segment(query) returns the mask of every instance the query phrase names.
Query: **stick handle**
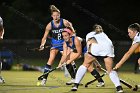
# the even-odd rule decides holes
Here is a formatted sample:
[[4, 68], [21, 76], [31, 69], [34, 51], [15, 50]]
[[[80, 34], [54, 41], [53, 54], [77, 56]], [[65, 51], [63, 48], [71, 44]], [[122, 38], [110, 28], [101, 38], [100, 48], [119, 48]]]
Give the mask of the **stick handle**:
[[108, 73], [103, 73], [100, 77], [90, 81], [85, 84], [85, 87], [88, 87], [88, 85], [93, 83], [107, 74]]
[[127, 82], [121, 79], [120, 78], [120, 82], [125, 85], [129, 88], [132, 89], [133, 86]]

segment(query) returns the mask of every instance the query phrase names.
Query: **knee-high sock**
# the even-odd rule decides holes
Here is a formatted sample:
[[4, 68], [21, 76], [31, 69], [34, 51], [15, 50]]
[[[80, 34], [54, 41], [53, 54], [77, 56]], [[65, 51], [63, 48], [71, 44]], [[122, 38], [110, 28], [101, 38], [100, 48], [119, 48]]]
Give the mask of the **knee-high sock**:
[[76, 76], [75, 83], [78, 83], [78, 85], [84, 76], [87, 70], [87, 68], [85, 66], [81, 65], [77, 71]]
[[100, 78], [100, 76], [99, 72], [95, 69], [93, 69], [92, 73], [91, 71], [91, 75], [93, 75], [97, 80], [98, 78], [98, 82], [104, 82], [102, 78]]
[[67, 64], [66, 67], [71, 77], [71, 78], [75, 79], [76, 72], [77, 72], [75, 68], [75, 66], [74, 68], [72, 64]]
[[[46, 64], [45, 68], [44, 69], [44, 73], [48, 72], [51, 68], [51, 65]], [[47, 74], [44, 76], [44, 77], [46, 80], [49, 74]]]
[[74, 63], [71, 63], [73, 67], [75, 74], [77, 71], [77, 67], [74, 61], [72, 62]]
[[120, 80], [116, 71], [111, 71], [109, 74], [109, 76], [112, 82], [114, 83], [115, 87], [122, 85], [120, 84]]

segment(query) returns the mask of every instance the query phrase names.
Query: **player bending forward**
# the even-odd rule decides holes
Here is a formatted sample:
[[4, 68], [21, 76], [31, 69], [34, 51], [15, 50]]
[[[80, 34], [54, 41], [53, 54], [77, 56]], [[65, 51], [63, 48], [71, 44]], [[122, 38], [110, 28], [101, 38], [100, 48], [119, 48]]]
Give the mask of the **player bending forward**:
[[[72, 35], [72, 30], [69, 28], [65, 28], [62, 33], [63, 38], [65, 42], [64, 41], [63, 48], [63, 55], [60, 61], [59, 67], [60, 66], [64, 63], [66, 63], [66, 66], [68, 70], [73, 81], [74, 82], [68, 83], [67, 82], [67, 86], [69, 83], [69, 85], [73, 83], [74, 83], [75, 79], [76, 72], [77, 72], [76, 68], [73, 68], [71, 64], [74, 60], [78, 59], [81, 55], [86, 53], [87, 49], [86, 47], [86, 43], [84, 39], [82, 40], [83, 39], [79, 39], [79, 37], [75, 36]], [[100, 76], [100, 74], [96, 71], [97, 70], [93, 68], [93, 63], [88, 69], [88, 70], [95, 78], [99, 78]], [[104, 86], [104, 82], [101, 77], [98, 81], [99, 82], [97, 86], [97, 87], [101, 87]]]

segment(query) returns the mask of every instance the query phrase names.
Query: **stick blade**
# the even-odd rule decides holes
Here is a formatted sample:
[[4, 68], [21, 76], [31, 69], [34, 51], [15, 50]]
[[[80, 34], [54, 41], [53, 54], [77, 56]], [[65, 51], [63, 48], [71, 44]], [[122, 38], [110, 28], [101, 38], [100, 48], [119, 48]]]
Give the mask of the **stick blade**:
[[89, 85], [85, 85], [86, 89], [88, 86]]
[[135, 88], [133, 88], [133, 91], [137, 91], [138, 89], [138, 85], [135, 85]]

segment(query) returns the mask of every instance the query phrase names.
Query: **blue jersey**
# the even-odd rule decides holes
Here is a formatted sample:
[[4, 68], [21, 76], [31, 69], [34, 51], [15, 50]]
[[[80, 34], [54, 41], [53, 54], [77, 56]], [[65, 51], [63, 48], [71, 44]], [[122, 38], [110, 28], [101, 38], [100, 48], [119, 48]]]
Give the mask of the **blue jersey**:
[[51, 21], [51, 28], [52, 26], [50, 33], [53, 38], [57, 40], [62, 40], [63, 39], [62, 34], [62, 32], [65, 27], [63, 21], [62, 17], [60, 20], [60, 23], [58, 27], [55, 26], [53, 21]]
[[[69, 47], [75, 51], [77, 51], [75, 46], [74, 39], [75, 41], [75, 36], [72, 36], [72, 45], [70, 47], [69, 42], [66, 42], [67, 47]], [[82, 45], [82, 53], [85, 54], [87, 50], [86, 43], [87, 42], [83, 39], [81, 43]]]
[[63, 21], [62, 17], [60, 20], [60, 25], [57, 27], [55, 26], [53, 21], [51, 21], [51, 28], [52, 26], [50, 33], [52, 37], [51, 44], [52, 44], [52, 48], [50, 49], [55, 49], [53, 48], [60, 50], [58, 51], [63, 51], [63, 43], [64, 41], [62, 36], [62, 32], [65, 27]]

